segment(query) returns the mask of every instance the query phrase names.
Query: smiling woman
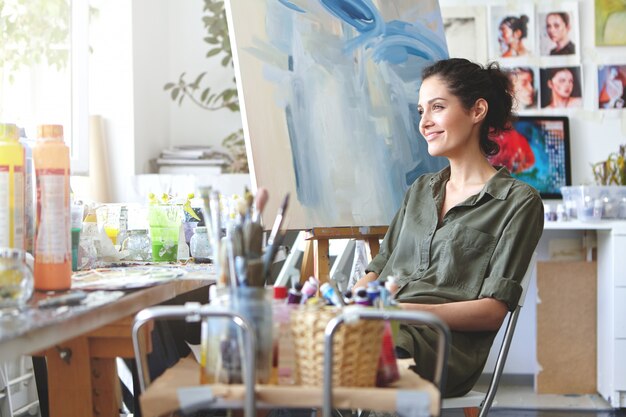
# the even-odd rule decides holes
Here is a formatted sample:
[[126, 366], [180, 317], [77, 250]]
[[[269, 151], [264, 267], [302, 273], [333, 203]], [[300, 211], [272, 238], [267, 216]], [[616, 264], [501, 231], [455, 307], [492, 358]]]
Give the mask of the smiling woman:
[[66, 140], [72, 151], [72, 173], [86, 172], [88, 168], [87, 69], [88, 39], [87, 33], [89, 8], [87, 1], [59, 0], [44, 0], [24, 2], [15, 0], [5, 0], [0, 17], [0, 25], [3, 35], [0, 50], [0, 119], [16, 124], [25, 129], [26, 136], [34, 138], [36, 124], [55, 123], [64, 125]]

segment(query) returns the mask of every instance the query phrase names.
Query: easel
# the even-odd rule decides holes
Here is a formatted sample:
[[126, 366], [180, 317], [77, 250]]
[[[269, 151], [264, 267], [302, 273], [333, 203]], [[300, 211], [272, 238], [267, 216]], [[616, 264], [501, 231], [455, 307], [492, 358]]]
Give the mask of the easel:
[[329, 274], [330, 270], [329, 247], [329, 243], [330, 239], [353, 239], [364, 240], [372, 258], [378, 254], [380, 247], [379, 241], [383, 238], [388, 228], [387, 226], [374, 226], [370, 227], [350, 227], [314, 228], [307, 231], [305, 252], [304, 251], [301, 269], [301, 281], [304, 281], [313, 274], [321, 283], [328, 282], [330, 278]]

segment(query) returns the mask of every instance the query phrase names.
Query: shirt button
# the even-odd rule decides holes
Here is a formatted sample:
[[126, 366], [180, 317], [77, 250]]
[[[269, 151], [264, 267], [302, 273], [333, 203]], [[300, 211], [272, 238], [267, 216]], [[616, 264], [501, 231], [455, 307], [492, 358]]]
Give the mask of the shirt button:
[[431, 230], [428, 234], [428, 236], [433, 236], [434, 232], [434, 231]]

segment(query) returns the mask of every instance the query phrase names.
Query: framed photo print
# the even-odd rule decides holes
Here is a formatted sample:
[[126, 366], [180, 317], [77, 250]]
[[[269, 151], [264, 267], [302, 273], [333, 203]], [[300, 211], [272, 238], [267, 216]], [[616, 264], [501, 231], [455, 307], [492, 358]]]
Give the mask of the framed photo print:
[[[445, 35], [450, 58], [465, 58], [471, 61], [486, 64], [488, 59], [487, 46], [486, 11], [486, 7], [442, 7], [441, 10]], [[467, 42], [470, 38], [474, 42]]]
[[491, 6], [489, 9], [489, 32], [488, 36], [489, 42], [490, 58], [502, 61], [503, 59], [524, 58], [532, 55], [536, 55], [535, 46], [534, 6], [532, 3], [518, 4], [513, 5], [511, 3], [507, 6]]
[[579, 54], [580, 46], [579, 35], [578, 2], [562, 2], [556, 7], [549, 7], [545, 5], [538, 6], [537, 13], [537, 31], [539, 35], [539, 50], [541, 56], [574, 56]]
[[597, 46], [626, 46], [626, 30], [624, 29], [626, 25], [626, 5], [623, 1], [605, 0], [595, 0], [595, 38]]
[[625, 107], [626, 95], [626, 64], [622, 65], [612, 65], [600, 66], [598, 69], [598, 109], [621, 109]]
[[518, 112], [522, 111], [538, 109], [539, 75], [537, 67], [525, 66], [517, 66], [515, 67], [503, 67], [511, 81], [513, 85], [515, 97], [514, 110]]
[[540, 89], [541, 95], [541, 108], [582, 108], [583, 104], [582, 97], [582, 85], [581, 70], [580, 66], [570, 66], [566, 67], [558, 67], [542, 68], [540, 71], [541, 85]]

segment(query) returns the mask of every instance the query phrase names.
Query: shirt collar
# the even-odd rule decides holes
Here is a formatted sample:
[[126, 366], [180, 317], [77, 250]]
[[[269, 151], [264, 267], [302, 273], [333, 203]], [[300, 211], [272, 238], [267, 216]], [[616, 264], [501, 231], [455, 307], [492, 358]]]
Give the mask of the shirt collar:
[[[470, 203], [474, 204], [482, 199], [485, 194], [488, 194], [496, 199], [503, 200], [507, 198], [510, 189], [514, 183], [514, 179], [505, 167], [496, 166], [497, 172], [489, 180], [478, 195]], [[431, 176], [430, 181], [430, 185], [433, 190], [442, 190], [441, 186], [450, 178], [450, 167], [448, 166]]]

